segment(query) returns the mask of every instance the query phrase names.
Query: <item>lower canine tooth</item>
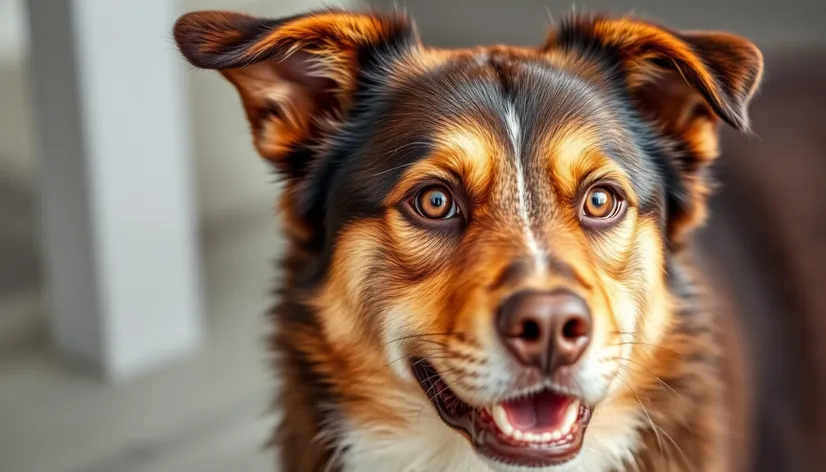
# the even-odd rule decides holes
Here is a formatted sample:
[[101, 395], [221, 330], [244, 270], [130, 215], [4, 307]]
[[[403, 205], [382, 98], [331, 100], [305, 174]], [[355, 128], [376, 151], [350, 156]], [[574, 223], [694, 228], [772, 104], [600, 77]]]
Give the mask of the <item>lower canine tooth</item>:
[[515, 430], [512, 435], [515, 439], [520, 440], [524, 439], [523, 438], [523, 434], [521, 431], [517, 430]]

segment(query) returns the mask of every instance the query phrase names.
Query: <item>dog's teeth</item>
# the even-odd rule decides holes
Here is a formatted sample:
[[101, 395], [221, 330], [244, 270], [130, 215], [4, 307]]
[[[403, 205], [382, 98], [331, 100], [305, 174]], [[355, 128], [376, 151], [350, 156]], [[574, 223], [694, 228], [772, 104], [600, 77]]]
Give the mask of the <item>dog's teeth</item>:
[[572, 401], [565, 410], [560, 426], [554, 431], [536, 432], [522, 431], [515, 428], [510, 422], [504, 408], [500, 405], [494, 405], [483, 410], [488, 413], [499, 430], [504, 436], [512, 438], [518, 441], [522, 441], [536, 443], [547, 443], [559, 441], [563, 439], [571, 441], [581, 406], [580, 401]]
[[563, 434], [567, 433], [571, 430], [579, 415], [580, 405], [580, 401], [572, 401], [568, 406], [564, 416], [562, 425], [559, 429]]
[[507, 436], [514, 436], [514, 428], [509, 422], [507, 415], [503, 407], [499, 405], [494, 405], [491, 411], [491, 415], [496, 425], [500, 430], [503, 433]]

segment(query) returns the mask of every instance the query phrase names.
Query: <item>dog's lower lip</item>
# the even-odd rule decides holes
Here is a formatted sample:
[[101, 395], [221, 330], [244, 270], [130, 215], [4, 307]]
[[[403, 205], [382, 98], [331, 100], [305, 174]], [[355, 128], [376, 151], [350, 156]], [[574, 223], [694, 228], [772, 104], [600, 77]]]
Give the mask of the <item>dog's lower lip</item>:
[[584, 433], [591, 416], [591, 409], [572, 397], [549, 391], [542, 391], [525, 398], [503, 402], [483, 408], [471, 406], [459, 399], [442, 379], [434, 367], [423, 359], [415, 359], [412, 364], [415, 376], [445, 423], [460, 432], [471, 442], [478, 453], [500, 462], [527, 467], [545, 467], [565, 463], [576, 457], [582, 448]]

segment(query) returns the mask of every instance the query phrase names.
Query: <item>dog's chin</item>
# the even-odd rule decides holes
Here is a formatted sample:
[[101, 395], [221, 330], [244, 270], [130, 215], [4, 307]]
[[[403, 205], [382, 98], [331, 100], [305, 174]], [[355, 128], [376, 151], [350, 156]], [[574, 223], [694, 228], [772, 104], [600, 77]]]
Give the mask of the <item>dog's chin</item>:
[[492, 465], [494, 470], [530, 469], [551, 470], [575, 460], [582, 450], [585, 432], [591, 417], [592, 409], [575, 397], [547, 389], [485, 406], [473, 406], [460, 399], [441, 377], [436, 369], [424, 359], [416, 359], [412, 364], [415, 377], [445, 423], [465, 437], [479, 455]]

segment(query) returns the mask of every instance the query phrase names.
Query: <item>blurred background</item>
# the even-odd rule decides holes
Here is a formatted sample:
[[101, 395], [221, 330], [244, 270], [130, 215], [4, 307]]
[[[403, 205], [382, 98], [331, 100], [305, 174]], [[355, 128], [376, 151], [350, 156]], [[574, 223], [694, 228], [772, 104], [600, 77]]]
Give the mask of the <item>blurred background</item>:
[[[278, 279], [272, 262], [282, 250], [273, 206], [279, 185], [254, 153], [235, 91], [216, 74], [191, 71], [176, 54], [169, 33], [178, 14], [195, 9], [234, 9], [276, 18], [323, 6], [386, 9], [402, 5], [417, 19], [424, 42], [450, 47], [486, 43], [539, 44], [551, 20], [570, 12], [571, 2], [555, 0], [143, 0], [0, 0], [0, 472], [272, 471], [273, 457], [261, 448], [275, 419], [267, 407], [275, 381], [266, 368], [264, 313], [272, 301], [268, 291]], [[576, 2], [576, 9], [638, 14], [676, 28], [729, 30], [750, 37], [766, 52], [766, 86], [753, 104], [755, 136], [742, 138], [726, 131], [718, 175], [724, 187], [712, 204], [712, 222], [700, 239], [747, 313], [746, 326], [755, 358], [768, 367], [755, 380], [765, 399], [775, 395], [777, 412], [754, 427], [788, 429], [788, 441], [764, 447], [765, 460], [785, 460], [790, 450], [804, 463], [825, 437], [826, 414], [818, 404], [825, 394], [826, 348], [817, 338], [826, 334], [826, 307], [819, 288], [826, 273], [826, 209], [822, 191], [826, 168], [826, 3], [821, 0], [734, 1], [594, 0]]]

